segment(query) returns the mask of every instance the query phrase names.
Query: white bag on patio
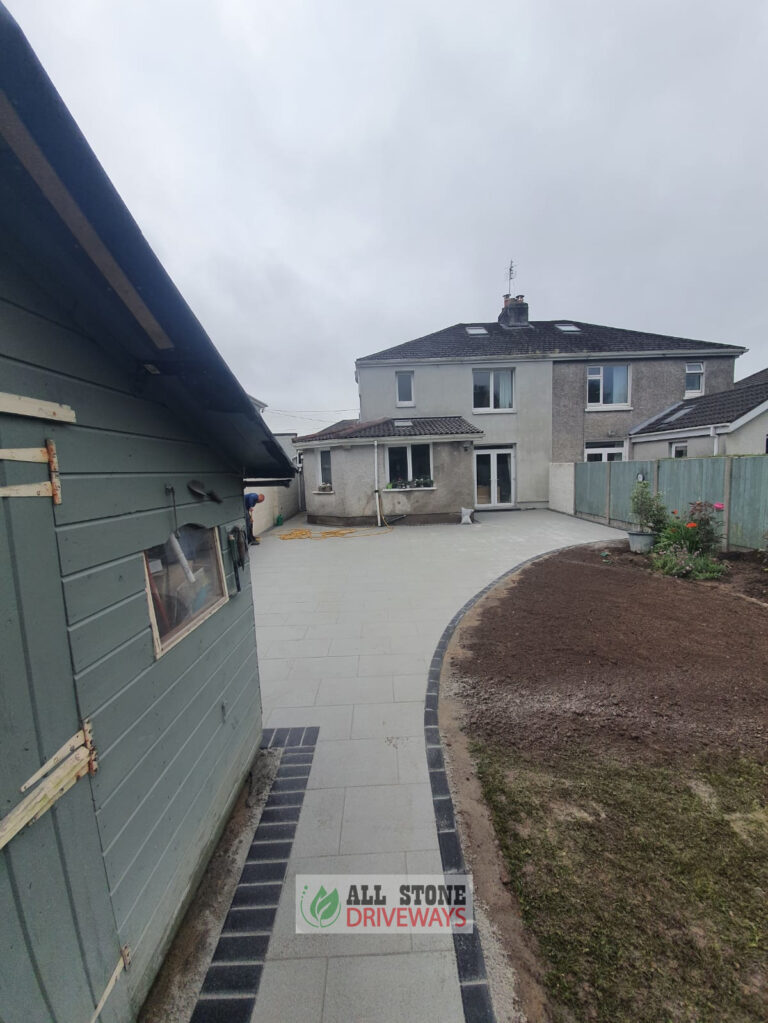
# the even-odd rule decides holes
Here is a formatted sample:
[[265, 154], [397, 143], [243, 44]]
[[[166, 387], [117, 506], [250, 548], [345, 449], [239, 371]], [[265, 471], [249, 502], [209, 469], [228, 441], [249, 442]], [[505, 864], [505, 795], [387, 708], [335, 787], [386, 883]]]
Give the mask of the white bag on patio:
[[461, 507], [461, 524], [472, 524], [472, 517], [473, 509]]

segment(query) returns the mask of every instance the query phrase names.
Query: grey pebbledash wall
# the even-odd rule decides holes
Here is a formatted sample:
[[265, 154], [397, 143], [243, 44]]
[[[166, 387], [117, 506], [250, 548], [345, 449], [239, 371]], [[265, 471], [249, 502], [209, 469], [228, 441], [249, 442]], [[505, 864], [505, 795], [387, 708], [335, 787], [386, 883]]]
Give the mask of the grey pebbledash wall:
[[[685, 392], [685, 365], [688, 360], [684, 357], [636, 359], [622, 359], [618, 357], [592, 361], [556, 361], [553, 366], [552, 387], [552, 463], [579, 462], [583, 460], [585, 444], [590, 441], [624, 440], [630, 429], [681, 400]], [[587, 366], [592, 365], [623, 365], [630, 364], [630, 410], [587, 410]], [[733, 386], [734, 356], [694, 360], [704, 364], [706, 394], [729, 389]]]
[[[5, 728], [29, 730], [29, 739], [0, 786], [0, 816], [19, 801], [18, 787], [79, 725], [78, 721], [90, 717], [99, 757], [99, 773], [80, 781], [52, 810], [0, 852], [0, 943], [10, 948], [28, 947], [18, 962], [36, 964], [27, 976], [3, 980], [3, 1019], [87, 1020], [116, 962], [121, 944], [131, 946], [132, 964], [108, 1000], [103, 1019], [121, 1022], [135, 1017], [257, 749], [261, 731], [261, 708], [249, 570], [240, 571], [242, 590], [238, 593], [224, 535], [229, 526], [243, 523], [241, 474], [176, 415], [132, 392], [133, 375], [78, 331], [67, 310], [55, 305], [12, 256], [0, 247], [1, 291], [18, 305], [0, 304], [0, 390], [73, 406], [76, 425], [0, 415], [0, 447], [28, 446], [54, 439], [58, 452], [64, 502], [55, 508], [48, 499], [3, 499], [5, 582], [13, 576], [24, 619], [16, 630], [12, 596], [4, 595], [3, 623], [11, 623], [2, 666], [16, 678], [30, 678], [29, 692], [6, 687]], [[219, 528], [230, 600], [158, 660], [154, 656], [142, 552], [166, 540], [175, 523], [165, 485], [175, 485], [179, 522]], [[38, 479], [41, 467], [7, 462], [0, 466], [4, 484]], [[83, 890], [83, 873], [106, 884], [105, 908], [83, 907], [90, 897]], [[222, 504], [194, 499], [185, 484], [198, 477], [220, 494]], [[68, 956], [66, 971], [47, 949], [45, 920], [54, 928], [58, 954]], [[19, 635], [34, 653], [26, 668]], [[62, 618], [60, 647], [54, 634], [57, 614]]]

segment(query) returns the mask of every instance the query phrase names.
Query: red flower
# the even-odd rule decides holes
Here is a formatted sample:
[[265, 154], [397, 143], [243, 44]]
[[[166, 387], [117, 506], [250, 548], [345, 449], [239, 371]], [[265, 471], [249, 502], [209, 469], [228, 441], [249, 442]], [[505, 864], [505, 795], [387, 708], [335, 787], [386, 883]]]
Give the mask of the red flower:
[[676, 509], [672, 511], [672, 515], [678, 515], [678, 509], [677, 511]]
[[693, 522], [688, 522], [685, 527], [689, 529], [693, 528], [697, 528], [697, 523]]

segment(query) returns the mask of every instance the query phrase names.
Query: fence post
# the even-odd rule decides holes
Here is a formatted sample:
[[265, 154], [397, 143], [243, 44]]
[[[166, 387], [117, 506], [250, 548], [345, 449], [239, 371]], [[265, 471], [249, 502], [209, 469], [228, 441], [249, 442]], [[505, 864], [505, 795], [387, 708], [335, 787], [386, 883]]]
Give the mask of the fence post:
[[609, 460], [606, 464], [607, 465], [606, 482], [606, 495], [605, 518], [606, 525], [610, 525], [610, 510], [611, 488], [611, 480], [612, 464]]
[[656, 494], [659, 492], [659, 460], [658, 458], [653, 461], [653, 493]]
[[726, 456], [725, 463], [724, 483], [723, 487], [724, 491], [723, 500], [724, 505], [723, 518], [723, 537], [724, 541], [723, 548], [727, 552], [730, 548], [730, 539], [729, 535], [730, 531], [731, 507], [731, 488], [733, 456]]

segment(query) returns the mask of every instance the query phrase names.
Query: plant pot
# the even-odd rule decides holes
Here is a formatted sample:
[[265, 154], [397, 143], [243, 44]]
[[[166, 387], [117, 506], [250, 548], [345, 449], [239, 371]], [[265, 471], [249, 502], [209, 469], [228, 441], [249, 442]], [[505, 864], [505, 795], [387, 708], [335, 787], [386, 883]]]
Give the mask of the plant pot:
[[649, 553], [652, 549], [656, 539], [656, 534], [648, 532], [628, 531], [629, 543], [630, 551], [634, 553]]

